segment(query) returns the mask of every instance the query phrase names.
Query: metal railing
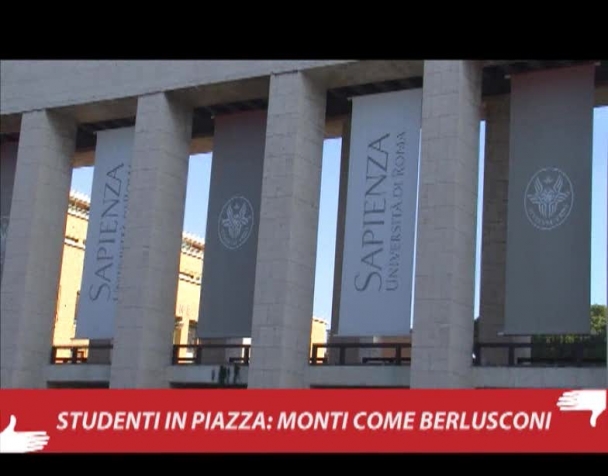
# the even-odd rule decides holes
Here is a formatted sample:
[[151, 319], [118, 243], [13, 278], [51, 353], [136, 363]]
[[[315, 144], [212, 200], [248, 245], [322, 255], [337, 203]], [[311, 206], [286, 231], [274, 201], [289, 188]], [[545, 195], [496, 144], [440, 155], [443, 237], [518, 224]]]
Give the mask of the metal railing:
[[[571, 342], [493, 343], [476, 342], [473, 347], [472, 364], [476, 366], [498, 366], [519, 367], [523, 366], [544, 367], [599, 367], [606, 366], [606, 341], [601, 338]], [[313, 344], [309, 365], [346, 366], [344, 365], [383, 365], [406, 366], [411, 365], [411, 344], [407, 343], [335, 343]], [[173, 345], [171, 365], [213, 365], [234, 364], [248, 366], [251, 358], [251, 344], [206, 343], [193, 345]], [[75, 345], [52, 346], [50, 360], [50, 364], [110, 364], [112, 344]]]
[[110, 356], [112, 348], [112, 344], [96, 344], [94, 345], [85, 345], [71, 346], [67, 345], [53, 346], [51, 350], [50, 362], [52, 365], [63, 364], [110, 364]]
[[[341, 366], [348, 365], [410, 365], [411, 361], [411, 344], [407, 343], [327, 343], [325, 344], [313, 344], [312, 349], [312, 354], [310, 361], [310, 365], [337, 365]], [[348, 351], [353, 351], [366, 350], [377, 350], [381, 352], [369, 352], [373, 355], [359, 355], [359, 352], [353, 353], [349, 356]], [[319, 355], [322, 349], [326, 349], [324, 355]]]
[[503, 366], [514, 367], [523, 366], [546, 367], [599, 367], [606, 366], [606, 341], [601, 339], [590, 339], [572, 342], [540, 342], [518, 343], [488, 343], [478, 342], [474, 344], [473, 354], [473, 366]]
[[[248, 344], [205, 343], [207, 344], [183, 345], [173, 345], [172, 365], [180, 365], [185, 364], [200, 365], [235, 364], [248, 366], [250, 360], [251, 346]], [[233, 353], [237, 355], [226, 355]]]

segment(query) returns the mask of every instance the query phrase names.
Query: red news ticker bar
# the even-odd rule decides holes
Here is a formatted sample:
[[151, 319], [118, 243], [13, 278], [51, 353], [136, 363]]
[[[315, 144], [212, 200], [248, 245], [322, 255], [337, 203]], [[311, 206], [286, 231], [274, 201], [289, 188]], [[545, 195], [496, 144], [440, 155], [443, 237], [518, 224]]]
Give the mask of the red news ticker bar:
[[0, 451], [85, 452], [199, 452], [203, 453], [352, 452], [402, 453], [407, 452], [531, 452], [558, 453], [563, 452], [608, 453], [608, 412], [606, 408], [606, 390], [574, 391], [548, 389], [534, 390], [251, 390], [245, 391], [223, 390], [7, 390], [0, 390]]

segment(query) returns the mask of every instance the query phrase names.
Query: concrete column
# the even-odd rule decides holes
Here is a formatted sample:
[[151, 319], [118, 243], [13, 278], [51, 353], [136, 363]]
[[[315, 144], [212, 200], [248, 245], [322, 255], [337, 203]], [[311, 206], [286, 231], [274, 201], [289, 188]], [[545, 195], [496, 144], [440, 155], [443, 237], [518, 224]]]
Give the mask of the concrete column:
[[12, 198], [18, 148], [18, 142], [5, 142], [0, 145], [0, 283], [1, 283], [6, 241], [7, 236]]
[[3, 273], [6, 279], [2, 280], [0, 297], [1, 353], [0, 363], [1, 373], [0, 384], [2, 388], [46, 388], [44, 372], [49, 363], [63, 248], [71, 179], [71, 161], [75, 148], [76, 126], [72, 120], [49, 111], [35, 111], [23, 114], [10, 216]]
[[416, 268], [416, 287], [411, 378], [411, 388], [465, 388], [472, 385], [472, 358], [477, 194], [481, 87], [481, 65], [476, 61], [425, 61], [423, 95], [422, 137]]
[[[504, 337], [499, 335], [504, 329], [505, 310], [507, 223], [509, 167], [510, 95], [489, 98], [485, 102], [486, 128], [485, 150], [483, 216], [479, 335], [480, 343], [518, 343], [530, 342], [528, 337]], [[503, 366], [508, 364], [508, 352], [507, 348], [493, 349], [486, 348], [481, 351], [481, 365]], [[530, 356], [530, 349], [518, 349], [514, 358]]]
[[[363, 341], [357, 337], [341, 337], [336, 335], [338, 331], [339, 322], [342, 276], [346, 209], [348, 186], [348, 178], [350, 150], [352, 113], [345, 118], [343, 125], [341, 151], [340, 174], [336, 239], [333, 294], [332, 309], [331, 331], [328, 342], [339, 344], [357, 344]], [[361, 363], [360, 348], [350, 348], [343, 350], [343, 364], [356, 364]], [[339, 363], [340, 359], [341, 349], [333, 347], [327, 354], [328, 363], [334, 365]]]
[[130, 176], [128, 205], [120, 277], [110, 384], [110, 388], [157, 388], [168, 387], [164, 370], [171, 363], [172, 347], [182, 236], [192, 119], [192, 110], [163, 93], [141, 96], [138, 101], [134, 148]]
[[324, 135], [326, 92], [299, 71], [271, 76], [267, 126], [257, 259], [253, 318], [252, 357], [248, 379], [250, 388], [301, 388], [309, 386], [306, 378], [309, 354], [311, 321], [312, 317], [323, 141]]
[[338, 331], [340, 307], [343, 261], [344, 240], [346, 220], [346, 210], [348, 187], [348, 182], [350, 151], [351, 132], [352, 112], [343, 121], [340, 165], [340, 175], [337, 220], [335, 254], [334, 277], [332, 308], [331, 333], [331, 340], [336, 339], [335, 335]]

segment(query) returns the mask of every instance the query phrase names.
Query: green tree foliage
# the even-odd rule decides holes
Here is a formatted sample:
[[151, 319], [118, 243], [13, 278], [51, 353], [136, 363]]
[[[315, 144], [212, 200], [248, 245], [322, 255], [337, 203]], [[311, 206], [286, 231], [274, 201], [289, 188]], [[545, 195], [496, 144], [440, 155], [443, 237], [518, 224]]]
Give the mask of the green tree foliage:
[[590, 309], [591, 329], [591, 335], [568, 335], [534, 336], [532, 339], [532, 354], [533, 358], [572, 358], [576, 352], [581, 352], [584, 359], [589, 361], [606, 362], [606, 331], [607, 309], [605, 305], [593, 304]]
[[592, 334], [601, 335], [606, 335], [607, 315], [607, 307], [608, 306], [604, 305], [595, 304], [591, 306], [591, 320]]

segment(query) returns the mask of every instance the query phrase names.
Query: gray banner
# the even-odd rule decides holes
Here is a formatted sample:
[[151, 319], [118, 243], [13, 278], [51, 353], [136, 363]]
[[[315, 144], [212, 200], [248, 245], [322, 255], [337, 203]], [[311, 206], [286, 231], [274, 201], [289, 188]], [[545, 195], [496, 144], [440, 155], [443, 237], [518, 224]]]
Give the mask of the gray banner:
[[128, 188], [135, 133], [134, 127], [98, 131], [95, 158], [95, 164], [82, 280], [77, 315], [76, 337], [82, 339], [111, 339], [114, 335], [114, 326], [118, 295], [119, 275], [124, 235], [125, 216], [128, 199]]
[[342, 336], [407, 336], [410, 331], [415, 231], [422, 99], [422, 89], [407, 90], [354, 97], [353, 102], [346, 208], [338, 334]]
[[251, 337], [259, 216], [261, 196], [267, 115], [264, 110], [216, 117], [215, 121], [214, 144], [202, 283], [198, 335], [202, 338]]
[[6, 142], [0, 145], [0, 282], [1, 280], [2, 272], [4, 260], [10, 213], [16, 168], [18, 144], [17, 142]]
[[590, 332], [590, 270], [592, 140], [594, 93], [594, 65], [586, 65], [569, 68], [516, 75], [512, 77], [507, 250], [505, 319], [504, 333], [510, 335], [564, 334], [585, 334]]

